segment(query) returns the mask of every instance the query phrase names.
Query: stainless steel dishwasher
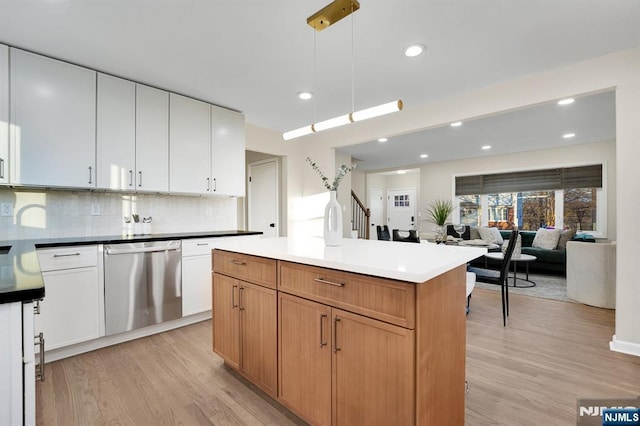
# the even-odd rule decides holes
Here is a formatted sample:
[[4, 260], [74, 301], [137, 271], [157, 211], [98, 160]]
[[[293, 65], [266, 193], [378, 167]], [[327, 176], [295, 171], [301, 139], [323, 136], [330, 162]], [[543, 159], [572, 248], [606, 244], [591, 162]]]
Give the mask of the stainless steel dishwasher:
[[181, 259], [181, 241], [158, 241], [104, 245], [105, 304], [106, 336], [182, 317]]

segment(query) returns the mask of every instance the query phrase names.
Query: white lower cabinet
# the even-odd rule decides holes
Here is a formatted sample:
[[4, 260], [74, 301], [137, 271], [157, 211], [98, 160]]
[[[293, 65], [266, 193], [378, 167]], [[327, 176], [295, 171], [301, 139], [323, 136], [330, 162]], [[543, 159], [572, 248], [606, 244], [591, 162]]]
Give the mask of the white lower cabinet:
[[260, 235], [248, 235], [241, 236], [195, 239], [182, 240], [182, 307], [183, 317], [212, 310], [212, 268], [211, 251], [218, 246], [218, 243], [233, 238], [248, 238], [259, 239]]
[[45, 297], [40, 305], [41, 313], [36, 319], [35, 325], [38, 332], [42, 331], [46, 337], [47, 351], [98, 338], [104, 335], [104, 296], [102, 283], [98, 271], [98, 253], [97, 246], [79, 246], [55, 249], [37, 250], [45, 286]]
[[12, 303], [0, 304], [0, 378], [0, 425], [35, 425], [35, 364], [34, 351], [33, 302], [14, 302]]

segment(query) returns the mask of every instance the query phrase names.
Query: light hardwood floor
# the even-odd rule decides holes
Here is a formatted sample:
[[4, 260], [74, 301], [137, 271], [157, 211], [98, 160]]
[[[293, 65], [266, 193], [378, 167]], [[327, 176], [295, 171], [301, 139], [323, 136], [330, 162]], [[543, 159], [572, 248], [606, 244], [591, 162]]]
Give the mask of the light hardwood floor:
[[[515, 295], [511, 295], [511, 315], [507, 327], [502, 327], [499, 292], [477, 289], [473, 293], [470, 313], [467, 319], [467, 377], [469, 384], [465, 420], [467, 425], [575, 425], [577, 398], [634, 398], [640, 396], [640, 358], [609, 351], [608, 343], [614, 332], [614, 311], [588, 307], [583, 305]], [[83, 425], [106, 424], [139, 425], [183, 424], [190, 425], [277, 425], [300, 424], [299, 420], [223, 365], [219, 357], [211, 352], [211, 322], [207, 321], [187, 327], [47, 364], [47, 380], [37, 385], [37, 420], [42, 425]]]

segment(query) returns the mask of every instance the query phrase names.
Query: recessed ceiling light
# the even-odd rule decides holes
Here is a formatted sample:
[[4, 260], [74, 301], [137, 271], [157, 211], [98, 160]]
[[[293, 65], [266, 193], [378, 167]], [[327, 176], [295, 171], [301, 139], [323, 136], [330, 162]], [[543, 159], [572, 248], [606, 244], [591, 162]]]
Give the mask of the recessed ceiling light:
[[456, 122], [454, 122], [449, 125], [452, 127], [458, 127], [462, 125], [462, 122], [460, 121]]
[[492, 148], [491, 145], [485, 145], [480, 148], [483, 150], [488, 150]]
[[567, 133], [563, 135], [563, 138], [568, 139], [575, 137], [575, 133]]
[[398, 169], [397, 174], [403, 175], [401, 174], [405, 174], [408, 172], [405, 170], [399, 170]]
[[299, 92], [297, 96], [298, 96], [299, 99], [304, 100], [308, 100], [312, 98], [314, 96], [312, 92], [304, 91], [303, 92]]
[[423, 44], [415, 44], [405, 47], [404, 52], [405, 56], [410, 57], [414, 57], [418, 56], [423, 53], [426, 48]]
[[420, 158], [428, 158], [428, 154], [422, 154], [421, 153]]
[[568, 105], [574, 103], [575, 100], [572, 98], [565, 98], [567, 99], [563, 99], [559, 101], [558, 100], [558, 105]]
[[379, 142], [383, 143], [388, 141], [388, 138], [382, 137], [378, 139], [378, 143]]

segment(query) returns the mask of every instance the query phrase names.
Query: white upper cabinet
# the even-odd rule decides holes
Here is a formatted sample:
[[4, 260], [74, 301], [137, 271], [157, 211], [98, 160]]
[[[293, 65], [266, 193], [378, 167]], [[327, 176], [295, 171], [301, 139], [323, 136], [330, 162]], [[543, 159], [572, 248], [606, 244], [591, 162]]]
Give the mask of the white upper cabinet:
[[245, 197], [245, 140], [244, 115], [239, 113], [212, 105], [211, 110], [211, 135], [212, 139], [211, 150], [212, 155], [211, 160], [212, 190], [213, 194]]
[[117, 190], [168, 192], [169, 158], [169, 96], [167, 92], [118, 78], [98, 73], [97, 131], [98, 169], [98, 188]]
[[206, 103], [171, 93], [170, 100], [170, 191], [178, 193], [211, 194], [212, 185], [210, 173], [210, 150], [211, 140], [210, 135], [211, 127], [210, 122], [211, 116], [210, 105]]
[[98, 188], [117, 190], [131, 190], [135, 189], [134, 175], [135, 171], [135, 122], [136, 90], [135, 83], [118, 78], [98, 73], [97, 82], [97, 157], [98, 161], [97, 178], [97, 184]]
[[10, 150], [11, 160], [10, 179], [12, 183], [25, 185], [92, 188], [96, 187], [96, 72], [59, 61], [11, 48], [10, 53], [11, 79], [10, 100], [11, 127], [10, 132]]
[[8, 163], [9, 147], [9, 56], [9, 48], [4, 45], [0, 45], [0, 184], [5, 184], [9, 182], [9, 167]]
[[136, 83], [136, 172], [134, 177], [137, 190], [142, 191], [169, 192], [169, 93]]

